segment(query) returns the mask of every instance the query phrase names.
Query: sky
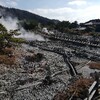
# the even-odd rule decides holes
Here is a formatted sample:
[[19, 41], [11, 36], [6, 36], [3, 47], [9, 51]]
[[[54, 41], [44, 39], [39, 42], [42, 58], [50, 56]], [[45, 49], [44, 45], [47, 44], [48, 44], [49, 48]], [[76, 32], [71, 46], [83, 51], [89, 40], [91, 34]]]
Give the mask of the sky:
[[64, 21], [69, 21], [73, 22], [74, 21], [78, 21], [79, 23], [81, 22], [85, 22], [92, 19], [99, 19], [100, 17], [100, 12], [99, 14], [100, 6], [100, 0], [0, 0], [0, 5], [2, 5], [8, 7], [12, 7], [20, 9], [29, 11], [31, 12], [42, 16], [45, 17], [52, 19], [57, 19], [61, 21], [66, 20]]

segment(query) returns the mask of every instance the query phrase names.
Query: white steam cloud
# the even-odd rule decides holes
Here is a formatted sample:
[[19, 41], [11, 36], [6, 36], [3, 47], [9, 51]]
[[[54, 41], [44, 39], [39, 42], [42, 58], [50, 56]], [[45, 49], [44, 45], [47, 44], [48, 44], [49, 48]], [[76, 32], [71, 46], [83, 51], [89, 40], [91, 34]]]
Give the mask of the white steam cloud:
[[[19, 32], [22, 33], [18, 36], [14, 36], [18, 38], [23, 38], [27, 40], [33, 41], [36, 40], [41, 41], [45, 41], [45, 39], [40, 35], [33, 33], [35, 32], [30, 32], [25, 30], [21, 27]], [[15, 17], [15, 19], [10, 18], [12, 17], [4, 18], [3, 17], [0, 19], [0, 23], [6, 27], [8, 31], [13, 30], [19, 29], [18, 28], [18, 23], [17, 25], [18, 21]]]
[[8, 31], [18, 29], [18, 25], [17, 24], [18, 20], [16, 19], [12, 19], [11, 17], [3, 18], [3, 16], [0, 20], [0, 23], [6, 27]]
[[33, 33], [35, 32], [30, 32], [25, 30], [22, 28], [20, 29], [21, 35], [17, 36], [19, 38], [23, 38], [30, 41], [35, 40], [41, 41], [45, 41], [45, 39], [40, 35]]

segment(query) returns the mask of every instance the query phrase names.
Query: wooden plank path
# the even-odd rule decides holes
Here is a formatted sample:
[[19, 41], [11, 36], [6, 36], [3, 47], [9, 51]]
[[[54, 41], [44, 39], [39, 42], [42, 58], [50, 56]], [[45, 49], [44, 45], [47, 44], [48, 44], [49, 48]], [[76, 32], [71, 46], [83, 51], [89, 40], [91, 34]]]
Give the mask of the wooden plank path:
[[43, 35], [46, 37], [50, 39], [60, 40], [63, 41], [75, 43], [86, 45], [94, 47], [96, 47], [100, 48], [100, 43], [98, 44], [94, 44], [90, 42], [86, 41], [82, 41], [81, 39], [79, 40], [72, 39], [68, 37], [64, 37], [60, 35], [61, 36], [57, 35], [56, 36], [54, 35]]

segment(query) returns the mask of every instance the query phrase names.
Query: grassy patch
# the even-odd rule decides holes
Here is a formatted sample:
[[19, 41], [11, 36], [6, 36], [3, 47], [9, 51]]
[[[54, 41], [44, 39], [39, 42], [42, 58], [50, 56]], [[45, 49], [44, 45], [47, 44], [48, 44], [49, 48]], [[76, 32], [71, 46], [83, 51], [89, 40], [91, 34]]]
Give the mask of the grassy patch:
[[0, 55], [0, 64], [12, 65], [15, 64], [15, 57], [14, 56], [10, 57], [9, 57], [6, 55]]
[[55, 95], [53, 100], [69, 100], [71, 98], [72, 94], [74, 99], [72, 100], [78, 100], [76, 99], [80, 98], [80, 100], [84, 100], [84, 99], [88, 94], [88, 90], [89, 88], [93, 82], [93, 81], [94, 80], [85, 78], [81, 78], [77, 80], [70, 85], [67, 90], [60, 92], [59, 93]]
[[18, 43], [26, 43], [26, 40], [21, 38], [11, 38], [11, 42]]
[[15, 62], [15, 58], [13, 54], [14, 49], [12, 48], [3, 48], [0, 53], [0, 64], [13, 65]]
[[69, 87], [68, 92], [71, 94], [75, 93], [75, 95], [73, 96], [78, 97], [84, 98], [87, 94], [87, 91], [89, 87], [93, 81], [93, 80], [85, 78], [80, 78], [82, 79], [77, 80], [75, 83], [70, 86]]
[[12, 54], [13, 50], [13, 48], [3, 48], [0, 53], [0, 55], [7, 55]]
[[92, 69], [96, 69], [100, 70], [100, 62], [94, 62], [87, 64], [90, 66], [88, 67]]

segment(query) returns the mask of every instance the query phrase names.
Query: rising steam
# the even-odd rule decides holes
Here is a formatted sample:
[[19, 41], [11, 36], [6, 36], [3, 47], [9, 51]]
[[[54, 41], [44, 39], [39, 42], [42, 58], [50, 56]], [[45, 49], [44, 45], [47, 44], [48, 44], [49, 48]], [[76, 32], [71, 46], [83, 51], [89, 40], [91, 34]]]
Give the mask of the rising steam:
[[35, 32], [30, 32], [25, 30], [22, 28], [20, 29], [21, 35], [17, 36], [19, 38], [23, 38], [30, 41], [34, 40], [43, 41], [45, 40], [42, 36], [34, 33]]
[[[32, 41], [33, 40], [44, 41], [45, 39], [40, 35], [33, 33], [35, 32], [31, 32], [24, 30], [21, 26], [19, 32], [21, 33], [19, 36], [15, 36], [19, 38], [24, 38], [24, 39]], [[18, 24], [17, 23], [19, 22], [16, 18], [12, 19], [11, 17], [3, 18], [3, 16], [0, 20], [0, 23], [6, 27], [8, 31], [18, 29]]]
[[12, 19], [11, 17], [3, 18], [3, 16], [0, 20], [0, 23], [6, 27], [8, 31], [18, 29], [18, 24], [17, 26], [18, 20], [16, 19]]

